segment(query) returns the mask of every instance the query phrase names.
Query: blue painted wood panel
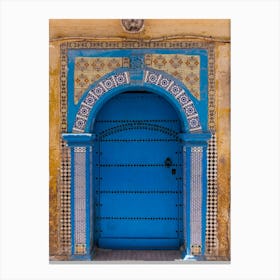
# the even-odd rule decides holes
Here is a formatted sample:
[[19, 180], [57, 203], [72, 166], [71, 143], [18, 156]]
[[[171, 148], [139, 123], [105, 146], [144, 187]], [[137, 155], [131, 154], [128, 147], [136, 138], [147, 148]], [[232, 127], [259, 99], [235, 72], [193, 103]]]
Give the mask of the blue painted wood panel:
[[100, 171], [102, 189], [123, 190], [162, 190], [166, 191], [171, 190], [177, 190], [177, 184], [175, 176], [170, 173], [172, 172], [169, 168], [167, 171], [165, 167], [137, 167], [133, 168], [110, 168], [104, 169], [103, 167]]
[[[130, 142], [123, 141], [115, 142], [102, 142], [101, 166], [104, 167], [108, 166], [108, 164], [112, 164], [117, 165], [117, 164], [144, 165], [153, 165], [164, 166], [165, 159], [168, 157], [172, 160], [174, 166], [178, 165], [177, 163], [178, 157], [177, 153], [178, 146], [178, 142], [161, 141], [157, 142], [155, 138], [155, 141], [151, 142], [143, 140], [144, 141]], [[152, 134], [151, 132], [148, 134]]]
[[148, 239], [142, 238], [136, 239], [138, 238], [100, 238], [100, 239], [99, 243], [101, 248], [107, 247], [110, 248], [123, 248], [144, 249], [151, 249], [149, 250], [158, 249], [172, 249], [180, 247], [179, 240], [175, 238], [171, 239], [162, 239], [158, 238], [154, 239], [150, 238]]
[[178, 220], [160, 220], [130, 219], [105, 219], [101, 221], [101, 227], [102, 233], [101, 237], [122, 238], [142, 238], [146, 239], [151, 238], [155, 239], [156, 238], [162, 239], [163, 238], [177, 238]]
[[174, 192], [155, 192], [128, 191], [126, 192], [122, 192], [102, 193], [100, 201], [101, 205], [100, 212], [101, 217], [109, 217], [142, 218], [144, 217], [148, 219], [159, 218], [163, 218], [168, 217], [177, 219], [178, 211], [177, 205], [178, 195]]

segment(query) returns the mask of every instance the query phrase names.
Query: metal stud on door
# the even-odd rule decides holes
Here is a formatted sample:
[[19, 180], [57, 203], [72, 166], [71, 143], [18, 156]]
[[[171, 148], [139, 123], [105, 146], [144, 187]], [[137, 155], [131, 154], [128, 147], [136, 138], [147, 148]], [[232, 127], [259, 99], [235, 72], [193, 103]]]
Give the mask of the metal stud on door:
[[98, 247], [104, 248], [135, 249], [178, 249], [182, 243], [182, 185], [181, 174], [182, 164], [180, 154], [180, 146], [177, 135], [180, 131], [180, 125], [176, 113], [167, 101], [157, 95], [150, 93], [125, 93], [113, 98], [103, 107], [96, 121], [94, 129], [98, 136], [96, 146], [100, 157], [95, 157], [94, 171], [95, 175], [95, 223], [96, 227], [95, 238]]

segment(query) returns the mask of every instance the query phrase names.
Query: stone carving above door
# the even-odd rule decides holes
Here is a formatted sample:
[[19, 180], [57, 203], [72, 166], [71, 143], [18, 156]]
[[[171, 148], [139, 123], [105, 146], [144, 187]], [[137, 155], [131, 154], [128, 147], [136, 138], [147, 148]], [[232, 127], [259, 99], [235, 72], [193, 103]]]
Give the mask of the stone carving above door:
[[137, 33], [142, 31], [144, 27], [144, 20], [142, 19], [122, 19], [121, 22], [122, 26], [126, 32], [131, 33]]

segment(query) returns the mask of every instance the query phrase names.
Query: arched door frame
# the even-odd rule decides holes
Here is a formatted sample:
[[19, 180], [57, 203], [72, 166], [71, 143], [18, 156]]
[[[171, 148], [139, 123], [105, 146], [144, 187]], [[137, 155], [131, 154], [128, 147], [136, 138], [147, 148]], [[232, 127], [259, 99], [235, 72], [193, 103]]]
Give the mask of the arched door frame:
[[161, 71], [147, 68], [135, 70], [126, 68], [111, 73], [103, 77], [89, 88], [80, 100], [71, 133], [63, 133], [63, 138], [71, 149], [71, 214], [72, 236], [72, 259], [91, 259], [94, 253], [93, 242], [93, 234], [94, 226], [92, 216], [93, 207], [92, 194], [92, 159], [94, 148], [93, 144], [95, 136], [92, 132], [94, 122], [99, 111], [106, 102], [118, 94], [129, 91], [146, 91], [155, 93], [166, 99], [175, 109], [181, 122], [181, 128], [182, 132], [179, 136], [181, 141], [184, 156], [183, 173], [183, 181], [184, 205], [183, 209], [184, 219], [184, 245], [182, 259], [195, 258], [204, 254], [205, 248], [206, 214], [207, 184], [207, 142], [212, 135], [201, 126], [200, 116], [196, 107], [196, 102], [186, 87], [173, 77]]

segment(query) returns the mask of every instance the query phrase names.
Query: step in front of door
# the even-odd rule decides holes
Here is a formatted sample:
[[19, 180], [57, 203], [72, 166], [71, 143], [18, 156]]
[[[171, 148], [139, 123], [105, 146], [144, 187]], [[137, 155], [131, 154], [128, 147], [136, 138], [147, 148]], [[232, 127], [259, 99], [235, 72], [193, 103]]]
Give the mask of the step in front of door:
[[151, 250], [147, 250], [143, 249], [135, 250], [113, 249], [115, 250], [109, 249], [103, 249], [97, 248], [94, 256], [93, 261], [149, 261], [181, 261], [181, 251], [177, 249], [178, 250], [157, 250], [159, 249]]

